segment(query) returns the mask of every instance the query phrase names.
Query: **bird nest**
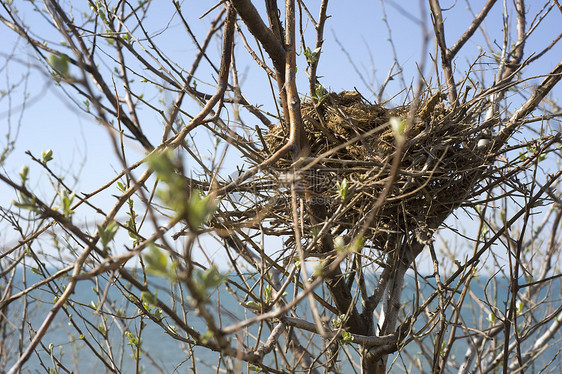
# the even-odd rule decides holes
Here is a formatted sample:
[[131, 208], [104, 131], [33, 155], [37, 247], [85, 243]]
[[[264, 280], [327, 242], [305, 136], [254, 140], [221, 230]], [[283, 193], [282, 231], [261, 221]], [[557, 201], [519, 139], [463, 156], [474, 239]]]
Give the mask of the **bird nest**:
[[[276, 167], [264, 171], [277, 180], [268, 186], [277, 198], [264, 213], [274, 227], [291, 227], [294, 221], [289, 184], [297, 187], [305, 208], [303, 238], [310, 240], [321, 230], [326, 221], [331, 221], [331, 231], [324, 234], [349, 236], [361, 229], [365, 230], [364, 238], [377, 250], [388, 251], [405, 236], [423, 243], [430, 241], [434, 231], [450, 213], [476, 191], [486, 162], [482, 149], [477, 148], [479, 132], [476, 128], [478, 110], [462, 105], [452, 109], [443, 104], [443, 93], [426, 94], [415, 113], [410, 113], [410, 106], [388, 108], [367, 102], [356, 92], [345, 91], [338, 94], [331, 94], [319, 104], [312, 101], [302, 101], [301, 112], [310, 148], [309, 156], [300, 160], [297, 168], [288, 156], [277, 163]], [[289, 134], [286, 125], [280, 124], [271, 129], [265, 138], [270, 153], [287, 144]], [[397, 131], [389, 123], [398, 121], [407, 122], [402, 147], [397, 148]], [[393, 160], [400, 157], [399, 167], [393, 170]], [[383, 194], [383, 200], [376, 204]]]

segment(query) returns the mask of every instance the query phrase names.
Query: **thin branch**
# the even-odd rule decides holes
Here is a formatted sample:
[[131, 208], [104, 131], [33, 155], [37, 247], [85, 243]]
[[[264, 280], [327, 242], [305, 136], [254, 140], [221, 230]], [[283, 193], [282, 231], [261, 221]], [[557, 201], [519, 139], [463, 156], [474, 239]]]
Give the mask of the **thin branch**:
[[[353, 338], [353, 342], [366, 347], [389, 345], [396, 344], [398, 337], [398, 333], [381, 336], [363, 335], [354, 333], [350, 333]], [[316, 324], [299, 318], [285, 316], [280, 318], [285, 324], [317, 334], [322, 334], [318, 329]], [[324, 330], [324, 337], [329, 339], [336, 338], [340, 338], [342, 335], [342, 330], [340, 329], [335, 331], [331, 330]]]
[[449, 55], [445, 40], [444, 22], [443, 20], [441, 8], [438, 0], [429, 0], [430, 8], [431, 8], [434, 31], [441, 54], [441, 59], [443, 71], [444, 73], [448, 91], [449, 101], [451, 105], [455, 105], [457, 98], [457, 92], [453, 74], [452, 63], [451, 59]]
[[313, 59], [310, 63], [309, 68], [309, 89], [311, 97], [315, 97], [315, 91], [317, 83], [317, 71], [319, 62], [321, 55], [321, 50], [323, 45], [324, 39], [324, 29], [327, 19], [327, 14], [328, 0], [323, 0], [320, 7], [318, 22], [315, 24], [316, 34], [315, 50], [319, 51], [317, 58]]
[[484, 20], [490, 11], [497, 1], [498, 0], [488, 0], [479, 13], [475, 15], [473, 21], [467, 29], [463, 34], [447, 52], [448, 59], [452, 60], [461, 49], [472, 36]]
[[[74, 262], [72, 274], [64, 292], [51, 309], [23, 354], [18, 359], [16, 363], [9, 369], [8, 374], [14, 374], [19, 373], [23, 365], [31, 356], [46, 333], [58, 312], [67, 301], [70, 296], [74, 291], [78, 280], [77, 278], [80, 274], [84, 264], [89, 257], [99, 239], [99, 234], [89, 240], [86, 246], [78, 258]], [[105, 218], [101, 226], [106, 227], [112, 221], [122, 205], [126, 203], [134, 192], [141, 187], [151, 174], [151, 171], [146, 171], [135, 183], [121, 195], [117, 202]], [[1, 180], [12, 185], [11, 181], [5, 179], [3, 175], [0, 175]], [[60, 217], [56, 220], [64, 222], [64, 218]], [[82, 235], [80, 231], [77, 232]], [[29, 197], [32, 198], [31, 194]]]
[[[193, 118], [179, 133], [170, 140], [167, 143], [174, 147], [176, 147], [183, 143], [186, 136], [195, 128], [202, 124], [207, 116], [213, 109], [223, 98], [227, 88], [232, 55], [232, 51], [234, 42], [234, 29], [236, 14], [232, 6], [228, 6], [223, 37], [222, 53], [216, 92], [208, 101], [198, 115]], [[218, 117], [218, 113], [214, 115]]]
[[273, 31], [266, 26], [255, 7], [250, 0], [231, 0], [238, 14], [254, 37], [260, 42], [271, 59], [274, 65], [276, 72], [282, 76], [282, 80], [284, 81], [285, 61], [285, 50], [282, 43], [273, 32]]
[[527, 101], [516, 110], [506, 124], [494, 138], [492, 149], [497, 152], [507, 141], [510, 137], [521, 125], [521, 121], [531, 113], [562, 78], [562, 62], [559, 62], [541, 83], [537, 87]]

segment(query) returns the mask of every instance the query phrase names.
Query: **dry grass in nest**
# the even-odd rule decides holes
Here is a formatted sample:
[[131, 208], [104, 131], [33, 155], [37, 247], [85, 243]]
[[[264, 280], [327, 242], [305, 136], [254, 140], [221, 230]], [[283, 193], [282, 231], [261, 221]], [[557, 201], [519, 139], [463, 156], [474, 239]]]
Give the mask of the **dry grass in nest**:
[[[367, 238], [376, 249], [388, 251], [406, 235], [423, 243], [429, 241], [436, 227], [474, 191], [480, 180], [486, 160], [482, 151], [476, 147], [478, 135], [475, 131], [478, 111], [468, 105], [450, 109], [443, 103], [444, 95], [439, 93], [425, 95], [406, 133], [406, 139], [400, 155], [400, 168], [383, 205], [374, 212], [375, 204], [390, 176], [392, 160], [396, 155], [396, 139], [389, 123], [391, 117], [407, 118], [410, 106], [389, 109], [368, 103], [356, 92], [345, 91], [338, 94], [331, 94], [319, 106], [310, 101], [303, 101], [301, 111], [307, 134], [311, 152], [297, 178], [298, 183], [308, 200], [308, 216], [303, 236], [309, 239], [320, 230], [326, 220], [331, 220], [334, 227], [330, 236], [351, 234], [364, 225], [368, 226]], [[274, 226], [285, 227], [293, 222], [289, 198], [281, 204], [275, 204], [268, 215]], [[268, 133], [265, 139], [271, 152], [287, 143], [288, 129], [279, 124]], [[290, 160], [288, 155], [271, 174], [279, 175], [279, 169], [289, 170]], [[342, 199], [342, 187], [348, 183], [346, 196]], [[366, 217], [372, 217], [369, 223]]]

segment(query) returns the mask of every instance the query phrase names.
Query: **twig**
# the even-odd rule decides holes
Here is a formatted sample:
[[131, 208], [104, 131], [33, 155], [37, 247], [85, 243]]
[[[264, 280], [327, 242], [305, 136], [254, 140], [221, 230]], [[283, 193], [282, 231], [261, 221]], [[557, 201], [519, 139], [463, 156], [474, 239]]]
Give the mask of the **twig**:
[[[234, 37], [234, 28], [236, 15], [232, 6], [228, 6], [223, 37], [221, 62], [216, 93], [210, 98], [198, 115], [193, 118], [177, 135], [167, 142], [171, 146], [174, 148], [182, 144], [188, 133], [195, 128], [203, 123], [207, 115], [211, 112], [215, 105], [221, 101], [228, 86], [228, 79], [231, 62]], [[218, 117], [218, 111], [216, 115]]]

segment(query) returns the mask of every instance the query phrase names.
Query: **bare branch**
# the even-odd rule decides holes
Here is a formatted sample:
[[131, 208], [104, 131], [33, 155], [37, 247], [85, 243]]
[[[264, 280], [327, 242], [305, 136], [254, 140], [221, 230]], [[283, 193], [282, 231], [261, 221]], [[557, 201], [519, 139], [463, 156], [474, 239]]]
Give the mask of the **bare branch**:
[[265, 25], [256, 9], [249, 0], [231, 0], [231, 1], [240, 17], [244, 22], [250, 31], [263, 46], [267, 53], [271, 58], [277, 73], [281, 75], [282, 81], [284, 81], [284, 78], [286, 53], [282, 43], [274, 33]]

